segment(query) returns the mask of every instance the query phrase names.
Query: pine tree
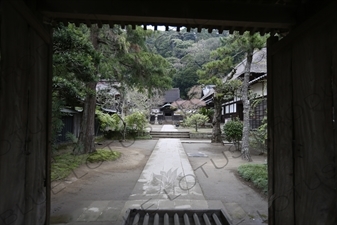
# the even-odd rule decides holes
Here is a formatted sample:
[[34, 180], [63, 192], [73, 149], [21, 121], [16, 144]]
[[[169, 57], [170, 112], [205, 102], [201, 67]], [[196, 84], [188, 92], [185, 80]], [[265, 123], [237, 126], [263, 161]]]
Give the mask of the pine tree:
[[249, 82], [251, 73], [250, 73], [253, 56], [255, 50], [260, 49], [264, 47], [266, 43], [267, 35], [261, 36], [259, 33], [251, 34], [248, 32], [246, 32], [242, 35], [238, 35], [237, 33], [233, 35], [233, 41], [231, 44], [232, 48], [244, 52], [246, 56], [245, 55], [246, 60], [244, 78], [242, 88], [243, 117], [243, 131], [242, 148], [241, 152], [242, 154], [242, 158], [249, 161], [252, 161], [250, 154], [249, 145], [250, 124], [249, 121], [250, 110], [249, 93]]

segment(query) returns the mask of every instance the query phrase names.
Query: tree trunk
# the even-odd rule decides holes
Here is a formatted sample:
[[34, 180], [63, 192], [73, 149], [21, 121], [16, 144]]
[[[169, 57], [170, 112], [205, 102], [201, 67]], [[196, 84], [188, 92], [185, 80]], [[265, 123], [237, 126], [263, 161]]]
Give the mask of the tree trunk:
[[[82, 118], [81, 123], [81, 130], [78, 141], [78, 147], [82, 150], [81, 152], [85, 153], [89, 153], [95, 150], [94, 146], [95, 128], [95, 120], [96, 98], [96, 87], [97, 81], [87, 82], [86, 87], [89, 92], [85, 99]], [[92, 25], [90, 32], [90, 37], [93, 45], [96, 50], [98, 50], [98, 29], [97, 25]], [[99, 65], [96, 65], [97, 70]]]
[[125, 92], [126, 92], [124, 88], [122, 88], [118, 91], [120, 92], [119, 104], [120, 110], [119, 108], [121, 117], [123, 117], [123, 118], [127, 115], [126, 108], [127, 110], [126, 103]]
[[222, 143], [223, 145], [223, 140], [222, 140], [220, 124], [221, 124], [221, 107], [222, 99], [220, 96], [216, 96], [216, 93], [214, 93], [214, 99], [213, 97], [214, 107], [214, 112], [212, 124], [213, 124], [212, 133], [211, 143]]
[[87, 90], [88, 88], [92, 93], [89, 94], [86, 98], [84, 104], [83, 112], [81, 122], [81, 130], [78, 141], [78, 145], [80, 148], [82, 153], [89, 153], [94, 151], [94, 146], [95, 118], [96, 96], [95, 92], [96, 90], [96, 86], [97, 82], [91, 82], [86, 85]]
[[249, 120], [250, 104], [248, 96], [249, 84], [250, 75], [250, 71], [253, 55], [253, 50], [251, 49], [247, 51], [247, 59], [245, 67], [245, 71], [243, 85], [242, 97], [243, 107], [243, 131], [242, 148], [241, 152], [242, 154], [242, 158], [249, 161], [252, 161], [250, 154], [249, 147], [249, 139], [250, 125]]

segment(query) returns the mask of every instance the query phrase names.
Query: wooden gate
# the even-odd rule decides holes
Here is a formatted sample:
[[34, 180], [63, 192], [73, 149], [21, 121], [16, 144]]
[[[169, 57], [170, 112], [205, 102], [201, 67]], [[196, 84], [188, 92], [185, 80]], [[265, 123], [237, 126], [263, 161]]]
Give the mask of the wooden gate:
[[336, 4], [334, 6], [320, 13], [317, 17], [298, 28], [278, 42], [273, 38], [268, 41], [268, 114], [269, 136], [269, 153], [268, 157], [269, 175], [269, 224], [289, 225], [294, 224], [337, 224], [336, 217], [336, 130], [337, 78], [337, 17], [335, 12]]

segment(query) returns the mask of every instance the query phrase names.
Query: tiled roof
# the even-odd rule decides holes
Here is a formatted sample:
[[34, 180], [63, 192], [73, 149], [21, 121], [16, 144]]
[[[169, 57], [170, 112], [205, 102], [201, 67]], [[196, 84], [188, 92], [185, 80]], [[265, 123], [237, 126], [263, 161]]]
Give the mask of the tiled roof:
[[180, 92], [179, 88], [172, 88], [174, 89], [167, 90], [165, 93], [165, 98], [164, 96], [165, 102], [166, 103], [170, 102], [169, 103], [179, 100], [180, 100]]

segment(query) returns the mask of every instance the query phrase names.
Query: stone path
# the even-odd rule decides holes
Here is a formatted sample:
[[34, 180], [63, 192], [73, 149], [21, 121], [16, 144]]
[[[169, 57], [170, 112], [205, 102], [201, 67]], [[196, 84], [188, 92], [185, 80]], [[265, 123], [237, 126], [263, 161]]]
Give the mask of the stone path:
[[186, 209], [204, 209], [209, 207], [204, 197], [200, 186], [181, 143], [180, 144], [180, 139], [159, 139], [132, 193], [126, 205], [127, 208], [140, 208], [163, 209], [173, 208]]
[[163, 128], [162, 126], [161, 131], [178, 131], [175, 127], [174, 125], [163, 125]]
[[[124, 207], [121, 206], [122, 202], [114, 201], [95, 201], [85, 204], [88, 205], [80, 210], [72, 212], [72, 218], [73, 222], [66, 224], [83, 224], [87, 222], [89, 224], [107, 224], [107, 222], [113, 222], [113, 224], [123, 224], [123, 217], [129, 209], [205, 209], [209, 208], [196, 177], [193, 169], [190, 164], [189, 160], [179, 139], [159, 139], [136, 184], [128, 201], [125, 202]], [[177, 130], [171, 125], [164, 125], [163, 129], [167, 131]]]
[[[235, 221], [241, 223], [243, 218], [247, 218], [248, 213], [244, 211], [235, 199], [229, 199], [224, 203], [219, 199], [208, 196], [206, 200], [200, 184], [205, 186], [218, 184], [217, 183], [201, 182], [197, 178], [195, 173], [201, 173], [201, 170], [197, 171], [199, 163], [197, 163], [192, 167], [187, 155], [186, 151], [191, 153], [191, 150], [185, 150], [180, 139], [159, 139], [152, 152], [133, 189], [128, 199], [111, 201], [103, 199], [96, 201], [84, 201], [79, 204], [76, 210], [70, 213], [69, 223], [58, 223], [61, 224], [71, 224], [75, 225], [80, 224], [100, 225], [111, 224], [124, 224], [124, 217], [129, 209], [222, 209], [226, 208]], [[173, 125], [164, 125], [161, 130], [169, 131], [176, 130]], [[209, 173], [210, 176], [221, 176], [225, 172], [213, 171], [213, 173]], [[212, 171], [212, 164], [209, 163], [203, 166], [208, 171]], [[254, 223], [250, 220], [241, 224], [259, 224]], [[193, 140], [198, 143], [205, 140]], [[228, 193], [237, 193], [233, 190]], [[220, 190], [214, 195], [219, 195]], [[228, 190], [228, 187], [223, 189]], [[208, 192], [205, 192], [206, 197]], [[219, 172], [219, 174], [214, 173]], [[217, 179], [212, 180], [217, 181]]]

